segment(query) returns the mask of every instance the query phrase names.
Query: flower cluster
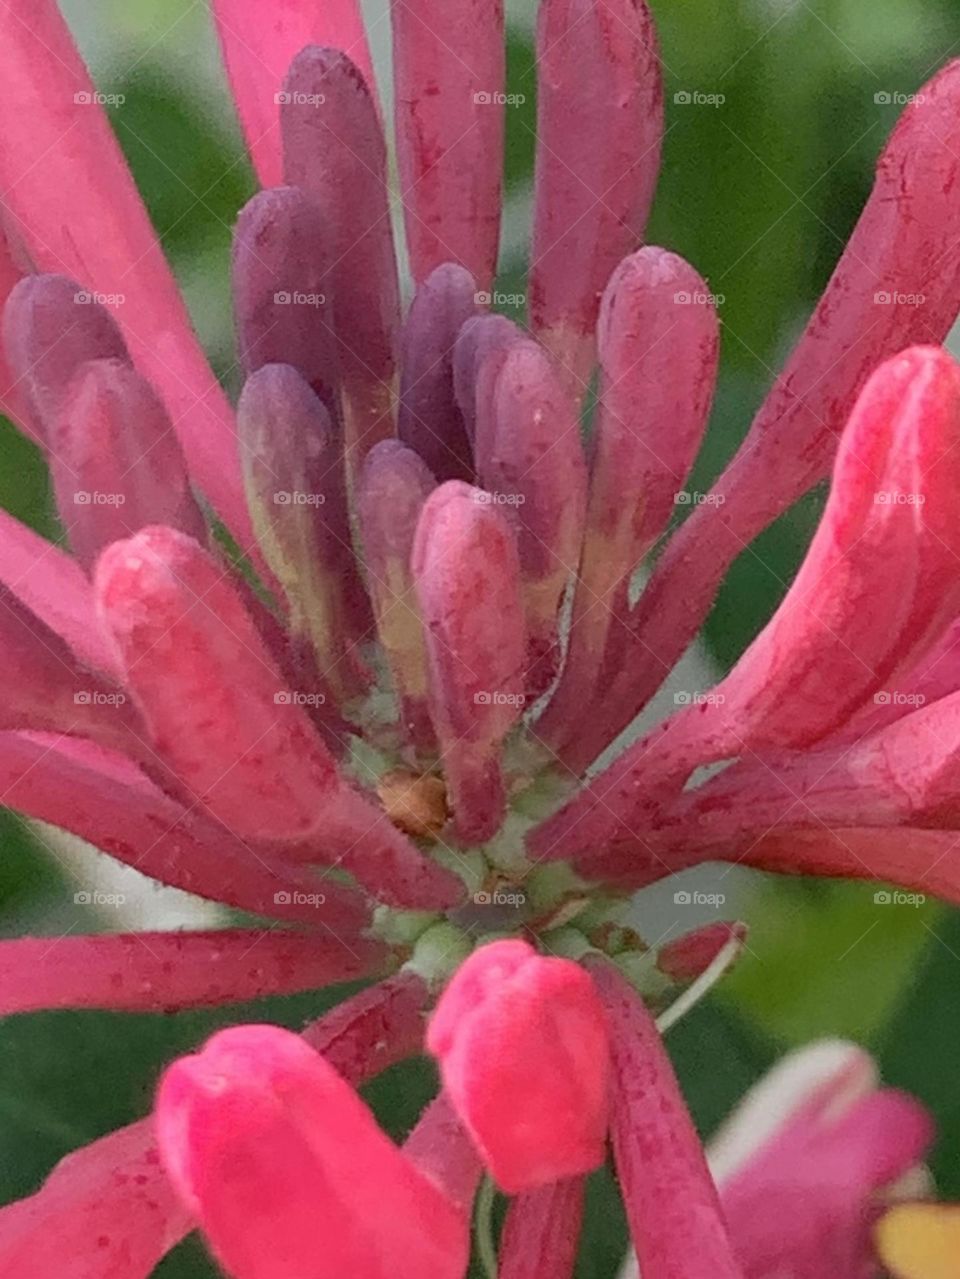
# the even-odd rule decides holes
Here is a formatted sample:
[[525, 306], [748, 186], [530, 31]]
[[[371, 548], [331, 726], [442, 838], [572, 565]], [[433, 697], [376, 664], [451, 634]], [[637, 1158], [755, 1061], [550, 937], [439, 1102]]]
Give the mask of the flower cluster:
[[[960, 64], [951, 64], [910, 101], [880, 160], [875, 186], [818, 307], [727, 470], [695, 503], [685, 488], [712, 406], [720, 337], [714, 294], [687, 261], [642, 240], [660, 163], [664, 100], [656, 35], [644, 0], [542, 0], [539, 33], [538, 149], [528, 329], [489, 311], [497, 262], [506, 86], [500, 0], [396, 0], [392, 8], [398, 168], [414, 299], [401, 307], [381, 107], [357, 4], [214, 0], [222, 51], [261, 190], [237, 217], [231, 267], [241, 391], [234, 409], [213, 378], [93, 86], [53, 0], [5, 0], [0, 17], [6, 108], [0, 157], [0, 405], [46, 455], [70, 553], [0, 513], [0, 648], [7, 676], [0, 723], [2, 798], [12, 809], [70, 832], [160, 881], [244, 913], [246, 922], [215, 930], [0, 941], [0, 1013], [56, 1008], [178, 1010], [363, 980], [365, 989], [301, 1031], [238, 1025], [167, 1068], [152, 1116], [72, 1154], [32, 1197], [0, 1210], [0, 1274], [141, 1279], [195, 1226], [234, 1279], [462, 1279], [476, 1197], [481, 1251], [492, 1267], [488, 1185], [512, 1197], [498, 1244], [500, 1279], [560, 1279], [573, 1273], [585, 1179], [612, 1151], [643, 1279], [861, 1278], [881, 1253], [896, 1274], [931, 1279], [953, 1227], [942, 1209], [913, 1202], [886, 1213], [891, 1190], [922, 1163], [932, 1132], [917, 1102], [877, 1087], [863, 1053], [829, 1044], [779, 1068], [705, 1159], [660, 1036], [739, 953], [745, 930], [724, 922], [652, 950], [621, 920], [634, 890], [705, 859], [743, 861], [766, 870], [873, 878], [960, 902], [959, 636], [960, 369], [940, 346], [960, 306]], [[683, 698], [674, 714], [603, 767], [590, 767], [645, 705], [696, 633], [734, 556], [800, 496], [831, 475], [829, 501], [805, 562], [774, 617], [716, 690]], [[383, 1134], [355, 1088], [424, 1046], [438, 1062], [443, 1087], [401, 1149]], [[588, 451], [580, 440], [586, 389], [600, 370]], [[634, 604], [636, 566], [665, 541], [651, 578]], [[681, 494], [689, 516], [665, 542]]]

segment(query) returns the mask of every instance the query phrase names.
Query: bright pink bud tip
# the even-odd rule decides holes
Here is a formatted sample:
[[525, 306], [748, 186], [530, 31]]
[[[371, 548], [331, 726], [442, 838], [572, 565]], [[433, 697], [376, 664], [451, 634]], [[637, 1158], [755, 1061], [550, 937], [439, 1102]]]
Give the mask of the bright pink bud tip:
[[214, 1036], [200, 1053], [174, 1062], [161, 1081], [156, 1107], [156, 1129], [161, 1156], [177, 1190], [196, 1217], [221, 1265], [233, 1279], [420, 1279], [461, 1279], [468, 1259], [467, 1218], [382, 1134], [369, 1110], [340, 1075], [297, 1035], [269, 1025], [229, 1029]]
[[428, 1031], [427, 1046], [440, 1063], [444, 1087], [478, 1147], [493, 1178], [505, 1192], [514, 1194], [595, 1169], [604, 1161], [608, 1108], [608, 1046], [605, 1014], [589, 975], [571, 960], [542, 957], [527, 942], [506, 939], [480, 948], [462, 965], [440, 999]]

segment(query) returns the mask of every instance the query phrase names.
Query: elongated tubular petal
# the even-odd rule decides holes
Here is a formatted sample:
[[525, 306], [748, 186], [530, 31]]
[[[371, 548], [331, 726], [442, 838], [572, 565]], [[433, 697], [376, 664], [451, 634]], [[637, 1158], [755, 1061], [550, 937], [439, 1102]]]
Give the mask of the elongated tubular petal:
[[587, 959], [587, 965], [599, 990], [610, 1024], [613, 1079], [612, 1108], [612, 1136], [617, 1169], [632, 1234], [644, 1279], [744, 1279], [726, 1232], [719, 1202], [697, 1135], [651, 1013], [630, 985], [603, 959]]
[[702, 926], [659, 947], [657, 952], [656, 965], [659, 970], [675, 982], [692, 982], [705, 972], [731, 941], [745, 942], [747, 934], [746, 925], [736, 922], [719, 922]]
[[608, 1118], [608, 1048], [604, 1014], [590, 977], [572, 960], [540, 956], [525, 941], [504, 939], [479, 948], [461, 966], [441, 996], [427, 1032], [427, 1047], [438, 1060], [445, 1090], [498, 1185], [509, 1194], [531, 1190], [560, 1179], [594, 1170], [603, 1162]]
[[469, 442], [472, 449], [475, 435], [478, 406], [482, 401], [486, 410], [488, 397], [500, 366], [514, 343], [527, 340], [527, 333], [507, 317], [497, 314], [471, 317], [461, 328], [455, 344], [453, 363], [454, 390]]
[[[19, 383], [19, 379], [11, 370], [3, 346], [0, 341], [0, 411], [9, 418], [37, 445], [43, 446], [42, 430], [31, 418], [23, 387]], [[13, 289], [24, 276], [28, 264], [20, 261], [16, 250], [0, 219], [0, 314]]]
[[193, 1228], [193, 1219], [176, 1194], [159, 1161], [154, 1141], [152, 1121], [140, 1120], [75, 1151], [60, 1161], [37, 1192], [0, 1209], [0, 1271], [9, 1275], [58, 1276], [65, 1279], [148, 1279], [163, 1256]]
[[573, 605], [569, 646], [562, 680], [536, 733], [555, 748], [579, 732], [577, 711], [594, 697], [608, 648], [616, 652], [629, 621], [629, 585], [635, 569], [669, 522], [701, 443], [713, 395], [719, 351], [718, 324], [705, 282], [683, 259], [663, 249], [648, 246], [624, 260], [612, 276], [602, 299], [598, 330], [601, 383], [592, 443], [588, 516]]
[[136, 732], [142, 728], [126, 697], [116, 685], [90, 672], [78, 663], [64, 640], [24, 606], [8, 588], [0, 584], [0, 669], [4, 671], [5, 695], [0, 712], [0, 726], [3, 730], [20, 729], [46, 730], [85, 736], [106, 746], [136, 754], [141, 745]]
[[442, 1092], [428, 1107], [404, 1144], [404, 1153], [421, 1171], [443, 1190], [448, 1199], [469, 1212], [482, 1173], [482, 1165], [473, 1143], [458, 1119], [448, 1097]]
[[119, 657], [112, 642], [99, 626], [92, 589], [87, 577], [71, 557], [5, 511], [0, 510], [0, 582], [5, 586], [42, 621], [66, 641], [80, 662], [101, 673], [118, 673]]
[[600, 296], [618, 262], [641, 243], [658, 175], [663, 124], [662, 75], [653, 18], [644, 0], [543, 0], [538, 21], [538, 97], [536, 187], [530, 284], [532, 328], [561, 362], [577, 400], [582, 396], [594, 359], [594, 333]]
[[383, 441], [370, 451], [361, 474], [357, 495], [358, 516], [368, 580], [380, 641], [386, 655], [400, 707], [401, 722], [408, 739], [420, 754], [434, 750], [436, 741], [429, 713], [427, 656], [411, 561], [415, 533], [423, 506], [435, 486], [434, 478], [418, 455], [398, 441]]
[[188, 475], [165, 409], [150, 385], [126, 362], [115, 359], [90, 361], [79, 368], [50, 425], [51, 466], [60, 514], [76, 557], [89, 569], [104, 546], [149, 524], [162, 523], [174, 527], [201, 541], [205, 536], [205, 522], [190, 492]]
[[477, 313], [477, 286], [469, 272], [455, 263], [445, 263], [430, 273], [417, 290], [404, 323], [401, 350], [401, 377], [397, 432], [400, 439], [419, 454], [439, 481], [451, 479], [472, 480], [474, 474], [471, 445], [455, 395], [453, 365], [455, 341], [463, 325]]
[[[295, 1274], [305, 1279], [323, 1279], [350, 1273], [376, 1279], [398, 1276], [460, 1279], [468, 1259], [468, 1220], [381, 1132], [368, 1108], [328, 1063], [297, 1036], [273, 1026], [243, 1026], [220, 1032], [197, 1054], [174, 1063], [162, 1078], [156, 1105], [158, 1142], [164, 1163], [184, 1201], [193, 1209], [224, 1268], [237, 1279], [278, 1279]], [[324, 1247], [316, 1247], [319, 1228]]]
[[914, 342], [943, 342], [960, 307], [960, 210], [952, 194], [960, 172], [960, 61], [953, 61], [922, 89], [905, 111], [880, 160], [875, 185], [853, 235], [794, 354], [762, 406], [743, 445], [713, 490], [713, 501], [698, 506], [667, 547], [635, 613], [630, 657], [602, 703], [603, 711], [583, 735], [577, 761], [584, 766], [637, 714], [681, 655], [705, 617], [729, 565], [760, 531], [828, 473], [844, 422], [866, 380], [881, 361]]
[[418, 1055], [422, 1051], [425, 1027], [425, 1010], [431, 996], [424, 982], [409, 970], [402, 971], [370, 987], [340, 1004], [304, 1028], [303, 1037], [345, 1079], [357, 1086], [408, 1057]]
[[571, 1279], [574, 1272], [583, 1208], [583, 1178], [568, 1178], [515, 1198], [508, 1209], [500, 1244], [499, 1279]]
[[83, 838], [116, 859], [167, 885], [253, 913], [349, 933], [366, 926], [371, 909], [358, 892], [249, 846], [157, 789], [134, 764], [91, 743], [39, 734], [0, 732], [0, 792], [4, 804], [28, 817], [48, 822]]
[[[95, 294], [124, 298], [116, 317], [137, 365], [164, 399], [193, 478], [244, 551], [251, 548], [252, 540], [242, 490], [230, 409], [194, 334], [173, 277], [94, 88], [54, 0], [13, 0], [0, 11], [0, 62], [10, 120], [0, 158], [0, 192], [12, 231], [23, 240], [38, 270], [63, 272]], [[62, 199], [70, 192], [70, 218], [63, 217]]]
[[297, 54], [287, 75], [281, 114], [285, 180], [303, 190], [318, 205], [325, 226], [342, 383], [348, 473], [355, 474], [371, 445], [394, 434], [396, 353], [400, 317], [399, 288], [386, 181], [386, 152], [382, 128], [371, 92], [356, 65], [339, 50], [310, 47]]
[[3, 342], [7, 360], [34, 422], [42, 434], [45, 448], [76, 372], [90, 360], [129, 360], [128, 352], [114, 314], [94, 300], [90, 292], [61, 274], [28, 275], [11, 291], [3, 311]]
[[256, 194], [241, 210], [234, 230], [232, 276], [235, 320], [240, 359], [247, 377], [265, 364], [282, 363], [294, 366], [336, 418], [339, 376], [330, 279], [331, 246], [329, 233], [320, 214], [304, 193], [293, 187], [279, 187]]
[[456, 262], [468, 269], [481, 291], [489, 292], [496, 269], [499, 240], [503, 154], [505, 55], [502, 0], [452, 0], [440, 7], [428, 0], [391, 0], [396, 108], [396, 141], [408, 247], [414, 279], [419, 285], [441, 263]]
[[0, 1014], [59, 1008], [101, 1008], [140, 1011], [163, 1011], [206, 1006], [307, 990], [366, 977], [384, 963], [386, 949], [371, 941], [353, 938], [347, 944], [332, 936], [320, 937], [315, 933], [235, 929], [222, 931], [141, 933], [115, 936], [23, 938], [0, 943]]
[[506, 350], [484, 402], [478, 404], [475, 448], [479, 481], [512, 519], [517, 535], [527, 638], [525, 685], [532, 698], [538, 696], [552, 683], [558, 663], [557, 620], [563, 595], [577, 565], [583, 535], [587, 482], [578, 414], [550, 357], [535, 341], [517, 341]]
[[96, 579], [100, 613], [124, 655], [126, 682], [149, 727], [157, 751], [211, 815], [244, 838], [284, 841], [289, 855], [320, 861], [344, 860], [344, 864], [394, 905], [443, 906], [454, 903], [462, 886], [456, 877], [428, 860], [388, 822], [381, 811], [342, 782], [333, 759], [300, 704], [291, 697], [241, 601], [218, 564], [192, 540], [170, 529], [154, 527], [108, 549], [98, 564]]
[[331, 46], [344, 51], [360, 68], [373, 93], [376, 87], [359, 0], [326, 0], [322, 3], [305, 3], [297, 0], [214, 0], [213, 7], [220, 43], [236, 106], [256, 173], [263, 188], [277, 187], [283, 180], [279, 110], [282, 87], [291, 60], [308, 44]]
[[895, 357], [877, 369], [859, 398], [838, 454], [830, 500], [802, 567], [775, 616], [726, 678], [703, 702], [691, 704], [629, 749], [533, 837], [535, 846], [550, 847], [551, 858], [604, 845], [619, 821], [629, 830], [637, 828], [641, 806], [677, 793], [695, 766], [761, 748], [807, 746], [841, 725], [899, 667], [909, 668], [960, 607], [955, 568], [960, 542], [951, 516], [960, 460], [960, 367], [941, 349], [919, 347]]
[[312, 646], [323, 680], [343, 698], [363, 688], [363, 672], [355, 646], [359, 637], [354, 624], [366, 602], [350, 540], [340, 452], [326, 408], [293, 366], [268, 363], [249, 376], [238, 403], [237, 416], [246, 491], [255, 531], [264, 556], [285, 592], [290, 633]]
[[501, 823], [506, 799], [498, 754], [503, 740], [520, 715], [524, 698], [521, 690], [525, 642], [518, 557], [514, 537], [503, 515], [482, 491], [451, 480], [435, 491], [425, 503], [416, 532], [412, 564], [426, 637], [430, 676], [430, 705], [457, 830], [462, 840], [482, 842], [492, 837]]

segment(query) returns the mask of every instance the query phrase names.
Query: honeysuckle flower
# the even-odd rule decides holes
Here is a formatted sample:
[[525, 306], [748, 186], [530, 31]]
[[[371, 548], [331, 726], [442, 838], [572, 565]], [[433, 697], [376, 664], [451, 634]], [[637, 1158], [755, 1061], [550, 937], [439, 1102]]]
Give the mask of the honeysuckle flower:
[[[743, 947], [743, 927], [723, 923], [651, 951], [621, 917], [633, 889], [710, 856], [771, 868], [889, 879], [957, 901], [955, 732], [960, 372], [940, 346], [960, 306], [960, 63], [948, 65], [911, 101], [881, 158], [875, 188], [821, 302], [732, 465], [669, 541], [638, 604], [631, 593], [635, 568], [664, 535], [702, 440], [717, 373], [719, 327], [705, 280], [672, 251], [641, 243], [661, 158], [662, 88], [653, 18], [641, 0], [542, 0], [530, 328], [488, 313], [499, 234], [505, 59], [500, 0], [398, 0], [393, 6], [397, 168], [415, 296], [401, 305], [381, 105], [356, 2], [214, 0], [214, 14], [240, 120], [262, 188], [238, 215], [231, 267], [241, 391], [234, 409], [214, 379], [92, 84], [53, 0], [5, 0], [0, 15], [6, 113], [0, 134], [0, 403], [48, 459], [66, 546], [55, 545], [0, 512], [0, 650], [10, 674], [0, 729], [0, 795], [17, 813], [58, 826], [162, 882], [245, 913], [243, 924], [204, 931], [0, 941], [0, 1013], [56, 1008], [183, 1009], [358, 980], [371, 984], [296, 1036], [272, 1027], [235, 1027], [167, 1071], [156, 1114], [69, 1156], [34, 1195], [0, 1210], [0, 1272], [74, 1279], [143, 1279], [197, 1225], [230, 1275], [246, 1279], [461, 1275], [482, 1166], [513, 1196], [499, 1244], [505, 1279], [564, 1279], [574, 1262], [585, 1175], [602, 1160], [608, 1135], [645, 1279], [746, 1279], [767, 1263], [764, 1239], [734, 1229], [769, 1179], [768, 1152], [718, 1195], [660, 1036]], [[733, 555], [828, 473], [833, 484], [821, 527], [785, 603], [731, 673], [586, 781], [585, 771], [640, 709], [694, 634]], [[802, 1184], [815, 1157], [838, 1171], [843, 1202], [819, 1200], [801, 1260], [859, 1279], [863, 1203], [923, 1153], [915, 1107], [881, 1092], [853, 1112], [895, 1114], [889, 1144], [854, 1141], [841, 1159], [836, 1130], [782, 1130], [774, 1144]], [[422, 1048], [431, 1009], [430, 1037], [444, 1088], [399, 1150], [349, 1089]], [[598, 365], [599, 398], [588, 452], [579, 437], [586, 391]], [[706, 783], [687, 785], [701, 765], [725, 763]], [[803, 1124], [824, 1118], [818, 1093]]]

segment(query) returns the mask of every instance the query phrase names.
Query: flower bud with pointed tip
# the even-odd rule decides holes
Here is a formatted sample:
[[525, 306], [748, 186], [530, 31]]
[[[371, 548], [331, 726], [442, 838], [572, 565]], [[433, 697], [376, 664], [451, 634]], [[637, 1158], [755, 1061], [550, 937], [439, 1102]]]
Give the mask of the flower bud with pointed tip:
[[177, 528], [199, 541], [205, 538], [205, 523], [192, 495], [185, 465], [165, 407], [148, 382], [126, 361], [115, 359], [90, 361], [79, 368], [48, 425], [52, 472], [60, 515], [77, 558], [89, 569], [103, 547], [148, 525], [160, 523]]
[[494, 1180], [506, 1193], [516, 1193], [597, 1168], [604, 1160], [608, 1101], [608, 1055], [606, 1018], [590, 975], [570, 960], [541, 956], [526, 942], [508, 939], [481, 947], [461, 966], [442, 995], [428, 1029], [427, 1046], [439, 1062], [445, 1090], [474, 1139]]
[[455, 396], [453, 362], [457, 335], [477, 311], [477, 286], [469, 272], [454, 263], [446, 263], [436, 268], [418, 288], [403, 326], [400, 397], [397, 433], [402, 441], [417, 451], [440, 482], [450, 479], [472, 480], [474, 473], [471, 445], [462, 413]]
[[500, 759], [502, 742], [523, 711], [522, 673], [525, 642], [519, 563], [513, 532], [488, 494], [457, 481], [448, 481], [427, 498], [417, 526], [412, 561], [428, 653], [431, 715], [438, 740], [458, 833], [462, 840], [481, 843], [495, 835], [503, 818], [505, 796]]
[[301, 1037], [274, 1026], [250, 1025], [221, 1031], [199, 1053], [180, 1059], [167, 1069], [158, 1092], [155, 1119], [160, 1154], [177, 1191], [194, 1214], [220, 1263], [233, 1279], [337, 1279], [347, 1275], [365, 1279], [461, 1279], [469, 1257], [468, 1217], [389, 1140], [351, 1086]]

